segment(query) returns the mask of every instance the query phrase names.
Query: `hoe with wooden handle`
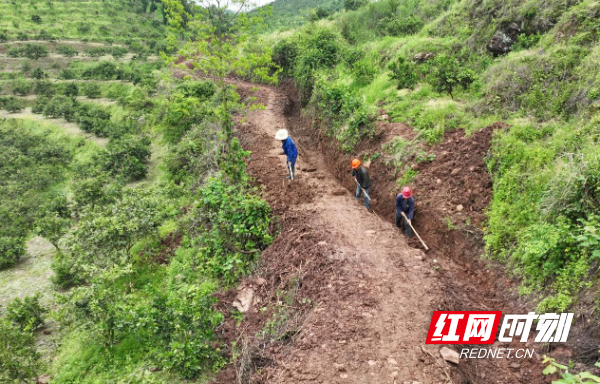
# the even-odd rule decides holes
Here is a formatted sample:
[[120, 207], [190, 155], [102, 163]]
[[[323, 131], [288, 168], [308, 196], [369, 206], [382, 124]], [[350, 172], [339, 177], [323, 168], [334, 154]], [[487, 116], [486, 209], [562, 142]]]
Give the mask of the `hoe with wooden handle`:
[[406, 216], [404, 212], [401, 212], [401, 214], [406, 220], [406, 221], [409, 225], [413, 231], [424, 247], [426, 251], [430, 250], [421, 238]]

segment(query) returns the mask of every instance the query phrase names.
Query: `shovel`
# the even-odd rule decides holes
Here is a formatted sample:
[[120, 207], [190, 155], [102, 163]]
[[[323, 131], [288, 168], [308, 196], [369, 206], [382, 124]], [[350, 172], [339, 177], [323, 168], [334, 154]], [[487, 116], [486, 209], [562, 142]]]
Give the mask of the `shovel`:
[[424, 247], [427, 252], [429, 249], [422, 239], [421, 238], [415, 229], [412, 225], [413, 224], [409, 221], [404, 212], [401, 212], [401, 214], [406, 220], [406, 221], [409, 225], [421, 243]]

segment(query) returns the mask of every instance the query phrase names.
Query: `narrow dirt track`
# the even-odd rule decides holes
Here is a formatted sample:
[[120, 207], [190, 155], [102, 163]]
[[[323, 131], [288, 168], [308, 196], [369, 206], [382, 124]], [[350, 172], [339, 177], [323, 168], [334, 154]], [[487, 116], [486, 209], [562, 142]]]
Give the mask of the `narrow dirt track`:
[[[421, 351], [431, 314], [431, 305], [441, 299], [439, 282], [431, 270], [431, 263], [421, 251], [410, 248], [394, 226], [369, 212], [348, 193], [333, 196], [332, 192], [345, 191], [328, 170], [322, 155], [303, 144], [302, 134], [287, 126], [284, 115], [287, 97], [276, 90], [259, 86], [258, 98], [266, 106], [266, 110], [251, 112], [246, 126], [251, 128], [244, 132], [246, 147], [253, 151], [250, 170], [265, 186], [269, 197], [278, 196], [283, 199], [283, 209], [301, 214], [309, 213], [311, 227], [316, 231], [326, 231], [331, 234], [329, 244], [337, 250], [336, 257], [347, 262], [336, 280], [325, 285], [334, 299], [322, 302], [304, 326], [305, 334], [299, 337], [316, 338], [308, 349], [294, 349], [269, 382], [278, 383], [318, 382], [327, 383], [377, 383], [415, 381], [425, 383], [446, 382], [447, 378], [440, 365]], [[297, 179], [291, 182], [283, 179], [287, 175], [280, 142], [273, 139], [276, 130], [287, 127], [300, 146]]]
[[[338, 172], [319, 150], [314, 130], [299, 121], [299, 105], [280, 89], [241, 82], [234, 82], [243, 98], [249, 96], [255, 97], [267, 108], [250, 112], [246, 122], [237, 126], [237, 134], [244, 148], [252, 152], [247, 170], [265, 190], [264, 196], [280, 220], [280, 232], [274, 244], [262, 253], [261, 264], [255, 276], [244, 281], [237, 290], [224, 293], [220, 298], [224, 310], [231, 306], [238, 291], [248, 287], [255, 290], [261, 304], [250, 310], [241, 324], [232, 319], [223, 327], [222, 336], [229, 341], [255, 340], [254, 350], [246, 363], [230, 365], [215, 379], [216, 383], [404, 383], [415, 384], [438, 383], [496, 383], [543, 382], [532, 379], [529, 367], [515, 371], [508, 360], [462, 360], [458, 366], [445, 362], [439, 354], [440, 346], [424, 345], [433, 310], [467, 310], [488, 309], [485, 299], [462, 278], [462, 267], [446, 257], [436, 260], [411, 246], [392, 223], [366, 210], [342, 184]], [[301, 307], [295, 323], [282, 339], [266, 342], [263, 334], [273, 317], [271, 312], [261, 313], [258, 307], [279, 306], [279, 292], [288, 290], [294, 281], [298, 288], [295, 303]], [[289, 181], [280, 142], [274, 139], [275, 131], [286, 127], [298, 145], [300, 154], [297, 165], [297, 180]], [[307, 297], [313, 301], [314, 307], [301, 305]]]

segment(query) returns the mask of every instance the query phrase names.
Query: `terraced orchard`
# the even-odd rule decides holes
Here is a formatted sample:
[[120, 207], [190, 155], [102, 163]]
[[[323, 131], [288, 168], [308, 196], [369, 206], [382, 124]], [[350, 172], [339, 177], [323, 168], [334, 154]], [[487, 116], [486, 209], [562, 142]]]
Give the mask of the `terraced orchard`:
[[[600, 254], [599, 60], [600, 4], [591, 0], [500, 1], [458, 0], [278, 0], [257, 9], [250, 1], [133, 0], [0, 0], [0, 383], [413, 383], [599, 383], [598, 258]], [[465, 346], [424, 344], [434, 311], [501, 311], [505, 314], [574, 313], [567, 343], [504, 341], [496, 336], [489, 348], [528, 349], [527, 359], [467, 358], [457, 353]], [[395, 225], [395, 197], [404, 186], [412, 186], [416, 203], [413, 225], [423, 240], [405, 238]], [[371, 174], [370, 209], [355, 200], [356, 182], [349, 165], [357, 157]], [[274, 133], [286, 128], [299, 151], [296, 179], [287, 179], [286, 158]]]

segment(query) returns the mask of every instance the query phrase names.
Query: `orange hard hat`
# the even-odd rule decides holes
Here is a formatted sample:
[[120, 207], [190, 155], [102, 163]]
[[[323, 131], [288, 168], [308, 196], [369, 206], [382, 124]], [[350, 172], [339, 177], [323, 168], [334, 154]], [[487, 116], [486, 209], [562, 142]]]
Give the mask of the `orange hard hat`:
[[352, 160], [352, 167], [353, 169], [357, 169], [360, 165], [361, 163], [359, 159], [356, 159]]

